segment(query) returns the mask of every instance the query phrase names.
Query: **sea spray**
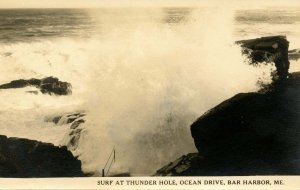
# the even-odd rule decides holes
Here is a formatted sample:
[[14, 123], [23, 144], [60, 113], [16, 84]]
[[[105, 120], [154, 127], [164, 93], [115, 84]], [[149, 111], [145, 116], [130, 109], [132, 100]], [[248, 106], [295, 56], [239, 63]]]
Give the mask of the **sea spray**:
[[82, 161], [82, 169], [86, 172], [98, 173], [104, 166], [113, 147], [116, 149], [116, 162], [113, 166], [112, 171], [116, 172], [128, 169], [133, 175], [149, 175], [166, 163], [183, 154], [196, 151], [190, 132], [189, 126], [196, 118], [215, 105], [237, 93], [257, 90], [256, 82], [264, 73], [268, 73], [270, 68], [266, 66], [255, 68], [244, 63], [240, 48], [234, 44], [234, 39], [232, 35], [233, 23], [233, 11], [219, 8], [200, 8], [184, 12], [184, 18], [174, 22], [166, 18], [165, 12], [156, 10], [141, 11], [135, 12], [135, 9], [123, 10], [107, 10], [96, 15], [91, 11], [97, 25], [96, 32], [87, 39], [60, 37], [31, 42], [24, 42], [1, 44], [0, 68], [5, 71], [0, 77], [0, 82], [5, 83], [17, 79], [41, 78], [49, 76], [53, 76], [72, 84], [72, 95], [64, 97], [25, 93], [31, 88], [23, 89], [1, 90], [0, 95], [2, 99], [0, 133], [6, 135], [23, 137], [63, 145], [62, 139], [68, 131], [69, 125], [56, 125], [50, 122], [45, 122], [44, 118], [50, 115], [58, 115], [79, 110], [84, 110], [86, 114], [86, 122], [81, 124], [83, 128], [77, 149], [72, 153]]
[[[129, 23], [130, 27], [125, 33], [112, 30], [94, 51], [100, 52], [92, 55], [89, 64], [91, 80], [89, 84], [86, 107], [89, 111], [85, 125], [89, 128], [82, 137], [78, 152], [83, 163], [83, 170], [90, 171], [103, 167], [111, 150], [115, 146], [117, 153], [117, 161], [115, 167], [122, 169], [126, 168], [134, 175], [148, 175], [154, 172], [156, 168], [181, 155], [195, 150], [189, 127], [192, 122], [200, 115], [213, 106], [237, 93], [257, 90], [256, 81], [265, 73], [269, 72], [270, 66], [265, 66], [258, 69], [245, 64], [239, 47], [234, 45], [232, 34], [232, 12], [220, 9], [221, 15], [217, 15], [210, 9], [202, 9], [190, 15], [189, 21], [174, 25], [163, 24], [149, 21], [132, 24], [130, 20], [122, 20]], [[101, 27], [106, 27], [104, 22]]]

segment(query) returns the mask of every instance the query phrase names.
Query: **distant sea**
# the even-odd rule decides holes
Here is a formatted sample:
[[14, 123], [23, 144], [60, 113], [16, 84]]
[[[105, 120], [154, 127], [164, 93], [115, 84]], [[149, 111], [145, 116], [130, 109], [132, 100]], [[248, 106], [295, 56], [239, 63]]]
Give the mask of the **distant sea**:
[[292, 48], [299, 48], [300, 46], [299, 42], [300, 30], [299, 31], [300, 25], [300, 8], [295, 7], [283, 8], [272, 8], [263, 9], [245, 10], [237, 10], [235, 13], [235, 22], [236, 22], [234, 35], [241, 38], [265, 36], [276, 35], [285, 35], [288, 39]]

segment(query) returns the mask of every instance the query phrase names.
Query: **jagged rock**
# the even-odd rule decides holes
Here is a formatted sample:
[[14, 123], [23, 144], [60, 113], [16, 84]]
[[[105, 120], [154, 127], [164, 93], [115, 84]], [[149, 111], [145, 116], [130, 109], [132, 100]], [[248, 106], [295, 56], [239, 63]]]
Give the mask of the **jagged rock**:
[[170, 163], [162, 168], [158, 170], [154, 176], [179, 176], [184, 175], [184, 173], [194, 166], [195, 162], [197, 162], [198, 159], [202, 159], [202, 157], [197, 153], [190, 153], [188, 154], [183, 156]]
[[247, 55], [250, 60], [250, 63], [255, 65], [256, 64], [263, 62], [269, 63], [274, 61], [276, 68], [279, 79], [283, 79], [287, 78], [288, 74], [289, 66], [290, 64], [288, 58], [289, 58], [288, 51], [289, 45], [289, 41], [287, 41], [285, 36], [268, 36], [270, 37], [265, 37], [254, 39], [237, 41], [236, 43], [242, 45], [240, 46], [244, 49], [242, 53]]
[[[223, 102], [202, 116], [191, 125], [191, 130], [197, 149], [204, 159], [200, 162], [205, 164], [206, 175], [300, 175], [300, 111], [300, 100], [299, 96], [300, 92], [300, 73], [294, 73], [286, 80], [277, 82], [273, 84], [273, 90], [263, 94], [259, 93], [241, 93]], [[204, 172], [194, 167], [190, 172], [196, 175], [200, 175]]]
[[84, 117], [86, 114], [81, 112], [77, 112], [75, 113], [70, 113], [62, 115], [51, 117], [49, 117], [45, 118], [45, 121], [48, 122], [52, 122], [56, 124], [57, 125], [64, 125], [69, 124], [70, 127], [70, 131], [67, 133], [62, 141], [64, 146], [67, 146], [68, 149], [73, 151], [76, 150], [79, 144], [79, 142], [81, 134], [84, 130], [84, 129], [81, 124], [83, 124], [85, 121]]
[[40, 89], [41, 92], [45, 94], [46, 93], [52, 95], [50, 94], [61, 95], [66, 95], [71, 94], [71, 84], [66, 82], [59, 81], [58, 78], [55, 78], [51, 76], [52, 77], [48, 77], [41, 79], [34, 79], [34, 78], [27, 80], [21, 79], [12, 81], [9, 83], [4, 84], [0, 85], [0, 89], [19, 88], [23, 88], [29, 86], [33, 86]]
[[76, 150], [79, 144], [79, 141], [81, 133], [83, 129], [81, 128], [77, 128], [79, 129], [74, 129], [69, 132], [68, 137], [67, 143], [66, 145], [69, 149], [74, 151], [75, 150]]
[[71, 94], [71, 84], [66, 82], [62, 82], [60, 81], [56, 78], [50, 77], [48, 77], [43, 79], [42, 78], [40, 88], [42, 93], [46, 93], [51, 94], [53, 93], [57, 95], [66, 95]]
[[80, 113], [80, 112], [78, 113], [66, 114], [61, 116], [57, 116], [59, 117], [58, 123], [57, 121], [57, 125], [69, 124], [70, 123], [76, 122], [80, 120], [83, 120], [81, 123], [85, 122], [84, 121], [82, 118], [86, 115], [84, 113]]
[[67, 120], [70, 124], [71, 122], [70, 129], [69, 133], [65, 136], [65, 140], [66, 144], [65, 145], [71, 150], [76, 150], [79, 144], [80, 137], [84, 129], [81, 124], [82, 124], [86, 121], [82, 118], [86, 115], [81, 113], [80, 113], [77, 113], [73, 114], [69, 114]]
[[76, 129], [80, 124], [86, 122], [82, 119], [78, 119], [80, 120], [75, 121], [71, 124], [70, 129]]
[[19, 138], [7, 138], [6, 136], [0, 135], [0, 176], [3, 177], [77, 177], [84, 176], [81, 170], [81, 163], [78, 159], [74, 158], [72, 154], [64, 147], [57, 147], [53, 145], [48, 143], [44, 143], [32, 140], [25, 139]]

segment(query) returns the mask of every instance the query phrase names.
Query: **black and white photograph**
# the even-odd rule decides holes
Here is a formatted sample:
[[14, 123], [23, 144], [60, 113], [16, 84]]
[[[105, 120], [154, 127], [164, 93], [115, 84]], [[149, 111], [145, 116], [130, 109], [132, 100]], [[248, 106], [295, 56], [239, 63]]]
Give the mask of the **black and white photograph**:
[[[182, 177], [271, 176], [298, 176], [300, 172], [300, 1], [218, 1], [192, 0], [188, 1], [112, 0], [0, 0], [0, 178], [34, 179], [41, 178], [101, 178], [136, 177]], [[128, 185], [141, 185], [136, 181]]]

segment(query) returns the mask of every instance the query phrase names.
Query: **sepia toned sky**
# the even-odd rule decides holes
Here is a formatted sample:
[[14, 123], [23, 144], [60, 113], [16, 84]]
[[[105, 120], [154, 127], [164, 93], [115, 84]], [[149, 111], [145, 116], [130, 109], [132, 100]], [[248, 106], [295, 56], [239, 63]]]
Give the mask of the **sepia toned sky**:
[[272, 6], [300, 6], [300, 0], [263, 0], [265, 1], [257, 0], [196, 0], [0, 0], [0, 8], [69, 8], [93, 7], [130, 6], [197, 6], [201, 5], [214, 6], [240, 6], [249, 7]]

